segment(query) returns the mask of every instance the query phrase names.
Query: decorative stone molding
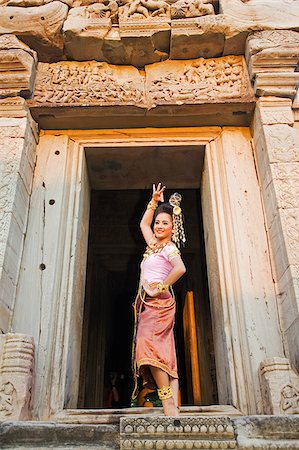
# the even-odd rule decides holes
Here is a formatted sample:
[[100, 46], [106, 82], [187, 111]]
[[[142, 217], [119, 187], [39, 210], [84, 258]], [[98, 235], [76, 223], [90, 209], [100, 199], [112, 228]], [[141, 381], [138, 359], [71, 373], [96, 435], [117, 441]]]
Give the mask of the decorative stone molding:
[[122, 417], [120, 420], [120, 449], [125, 450], [134, 448], [147, 449], [182, 449], [197, 448], [232, 449], [237, 448], [233, 424], [229, 418], [215, 417], [203, 417], [181, 416], [177, 418], [158, 416], [149, 416], [145, 417], [139, 416], [133, 417]]
[[291, 30], [273, 30], [269, 31], [263, 31], [252, 33], [247, 40], [245, 53], [251, 79], [253, 82], [256, 95], [261, 96], [273, 96], [294, 98], [299, 80], [299, 73], [295, 71], [298, 64], [299, 56], [299, 33]]
[[271, 358], [262, 362], [260, 366], [260, 379], [264, 413], [267, 414], [299, 414], [299, 375], [293, 371], [291, 367], [288, 359], [282, 358]]
[[53, 2], [40, 6], [24, 8], [25, 7], [1, 6], [0, 17], [0, 34], [15, 34], [38, 53], [39, 62], [45, 60], [52, 61], [62, 56], [63, 50], [63, 41], [61, 31], [63, 23], [67, 16], [68, 6], [60, 1], [53, 1]]
[[24, 97], [30, 97], [33, 91], [36, 73], [37, 59], [36, 53], [26, 45], [20, 41], [13, 35], [4, 35], [0, 37], [0, 98], [20, 95]]
[[31, 393], [33, 378], [34, 354], [34, 343], [31, 337], [21, 334], [8, 333], [0, 336], [0, 420], [29, 420], [31, 417]]

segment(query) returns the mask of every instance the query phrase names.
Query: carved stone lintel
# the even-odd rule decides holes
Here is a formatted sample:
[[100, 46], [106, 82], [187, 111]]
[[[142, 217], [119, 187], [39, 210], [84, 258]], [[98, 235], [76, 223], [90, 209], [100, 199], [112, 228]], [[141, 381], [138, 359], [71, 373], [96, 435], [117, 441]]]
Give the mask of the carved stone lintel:
[[17, 39], [14, 35], [2, 35], [0, 39], [0, 98], [21, 95], [19, 96], [28, 97], [32, 95], [36, 75], [37, 57], [35, 52], [22, 42]]
[[288, 359], [282, 358], [271, 358], [262, 362], [260, 368], [260, 379], [264, 414], [299, 414], [299, 376], [291, 367]]
[[33, 380], [34, 350], [33, 338], [22, 334], [16, 334], [10, 333], [0, 336], [0, 359], [1, 363], [0, 368], [0, 420], [29, 420], [31, 417], [31, 392]]

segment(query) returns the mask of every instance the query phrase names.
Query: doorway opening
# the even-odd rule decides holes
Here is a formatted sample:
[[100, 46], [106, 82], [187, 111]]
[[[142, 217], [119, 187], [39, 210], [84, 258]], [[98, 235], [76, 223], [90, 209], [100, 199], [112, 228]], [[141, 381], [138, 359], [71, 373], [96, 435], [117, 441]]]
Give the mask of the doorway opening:
[[[78, 408], [116, 408], [129, 406], [132, 387], [131, 360], [131, 348], [133, 328], [133, 316], [132, 305], [138, 286], [139, 268], [145, 245], [139, 229], [139, 223], [151, 194], [151, 183], [161, 181], [167, 186], [166, 199], [177, 189], [183, 196], [182, 206], [185, 218], [185, 228], [187, 239], [186, 248], [182, 250], [182, 256], [187, 268], [187, 273], [174, 287], [177, 303], [177, 310], [175, 334], [180, 382], [181, 401], [183, 405], [205, 405], [218, 403], [210, 308], [206, 268], [200, 196], [201, 175], [204, 156], [204, 147], [194, 146], [148, 147], [85, 148], [86, 157], [91, 187], [91, 203], [87, 270], [81, 360]], [[190, 359], [190, 345], [196, 345], [197, 351], [196, 361]], [[112, 391], [114, 383], [117, 388], [117, 397]], [[191, 315], [195, 320], [190, 323]]]

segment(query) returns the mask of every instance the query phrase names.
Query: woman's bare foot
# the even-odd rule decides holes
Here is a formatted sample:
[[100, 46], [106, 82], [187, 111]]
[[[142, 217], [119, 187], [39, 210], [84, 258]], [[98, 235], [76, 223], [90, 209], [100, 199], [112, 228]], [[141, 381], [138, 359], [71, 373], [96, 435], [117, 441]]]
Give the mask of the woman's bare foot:
[[163, 410], [165, 416], [179, 417], [179, 411], [176, 405], [175, 406], [174, 398], [172, 397], [166, 400], [162, 400]]

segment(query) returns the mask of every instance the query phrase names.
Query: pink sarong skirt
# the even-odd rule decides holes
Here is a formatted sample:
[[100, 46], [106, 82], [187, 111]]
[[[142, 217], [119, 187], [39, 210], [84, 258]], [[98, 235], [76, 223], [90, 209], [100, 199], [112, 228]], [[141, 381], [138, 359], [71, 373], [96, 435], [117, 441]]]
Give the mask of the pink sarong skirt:
[[154, 298], [143, 295], [138, 295], [134, 303], [135, 315], [135, 341], [133, 345], [133, 366], [135, 376], [142, 376], [144, 385], [155, 390], [157, 387], [150, 370], [150, 366], [158, 367], [166, 372], [173, 378], [178, 378], [177, 363], [173, 328], [174, 328], [176, 306], [174, 298], [168, 293], [161, 293], [159, 296]]

